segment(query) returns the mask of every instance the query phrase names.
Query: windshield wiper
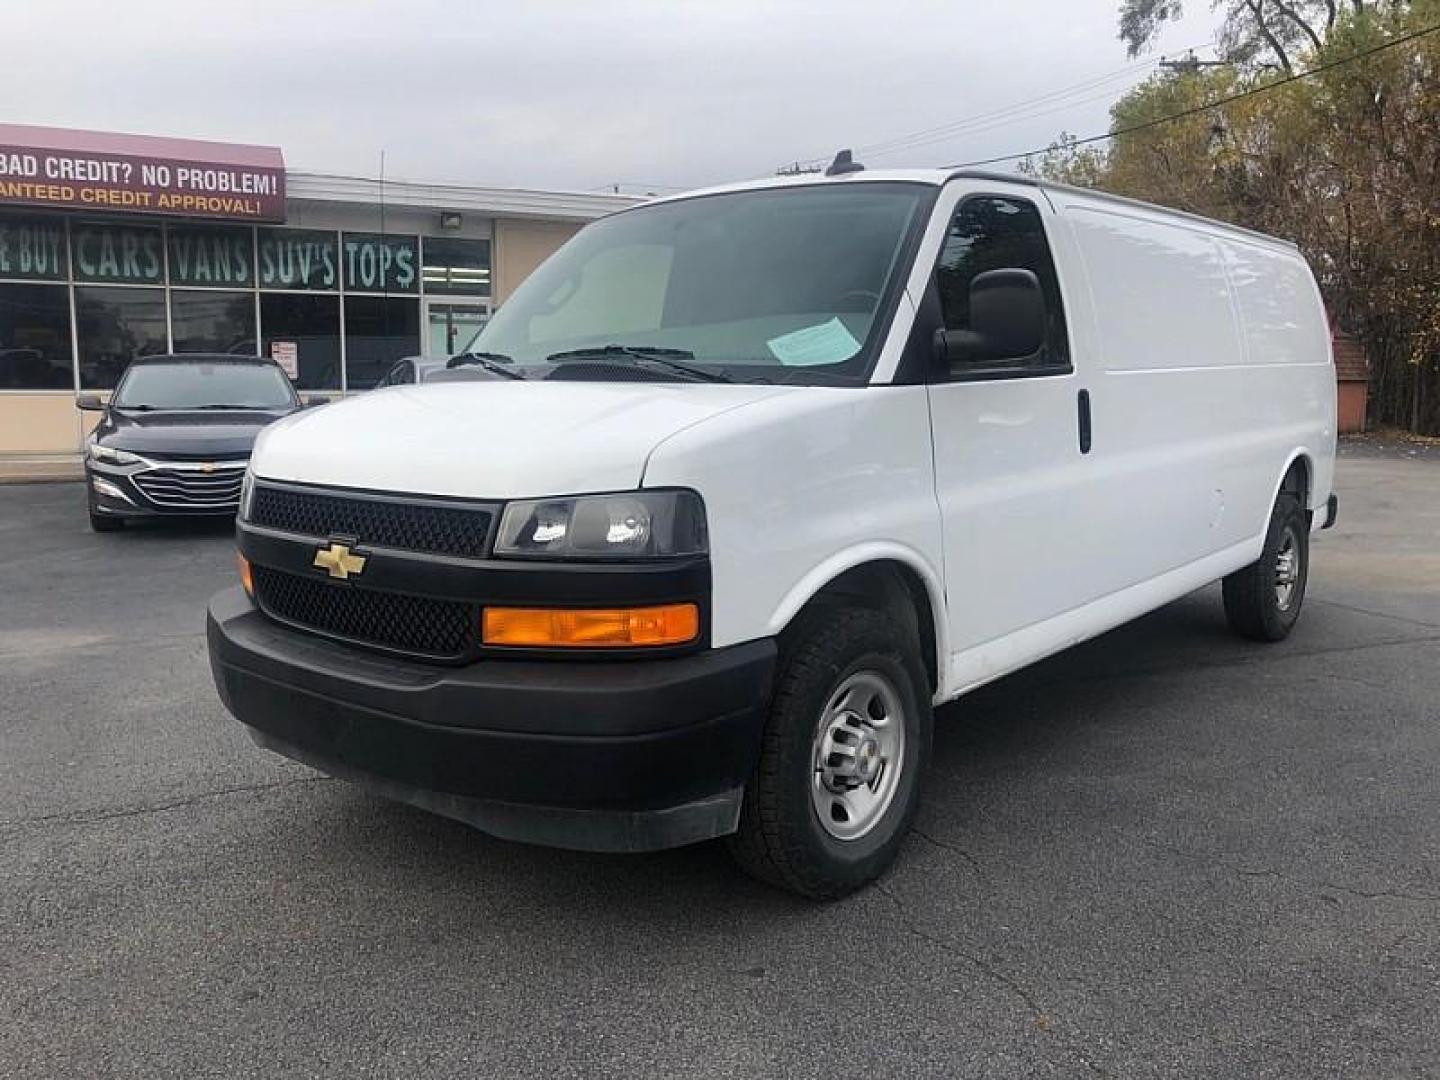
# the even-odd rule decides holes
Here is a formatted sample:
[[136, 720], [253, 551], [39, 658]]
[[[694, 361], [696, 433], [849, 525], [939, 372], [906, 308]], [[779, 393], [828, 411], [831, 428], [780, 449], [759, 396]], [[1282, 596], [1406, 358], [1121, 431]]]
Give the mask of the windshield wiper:
[[513, 358], [504, 354], [479, 351], [470, 351], [455, 355], [447, 361], [446, 370], [453, 370], [462, 366], [475, 365], [495, 374], [512, 379], [522, 380], [527, 377], [516, 368], [505, 365], [513, 365]]
[[217, 404], [206, 404], [191, 407], [198, 410], [229, 410], [252, 411], [271, 411], [271, 407], [266, 406], [242, 404], [228, 404], [221, 403]]
[[545, 357], [550, 363], [599, 358], [625, 363], [621, 358], [628, 358], [629, 366], [657, 368], [686, 376], [694, 381], [725, 383], [735, 382], [732, 378], [720, 371], [707, 369], [682, 362], [694, 359], [694, 354], [688, 350], [613, 344], [558, 352]]

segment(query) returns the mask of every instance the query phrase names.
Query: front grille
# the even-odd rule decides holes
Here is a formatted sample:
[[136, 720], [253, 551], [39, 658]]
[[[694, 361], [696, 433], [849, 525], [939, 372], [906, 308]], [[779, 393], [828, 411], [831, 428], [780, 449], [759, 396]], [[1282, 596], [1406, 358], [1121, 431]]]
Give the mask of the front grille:
[[372, 497], [360, 497], [276, 487], [257, 483], [249, 520], [255, 526], [322, 538], [334, 536], [351, 537], [365, 545], [472, 558], [484, 556], [494, 511], [483, 507], [451, 506], [430, 502], [410, 502]]
[[145, 497], [159, 507], [195, 511], [225, 511], [235, 509], [238, 503], [245, 467], [242, 463], [235, 466], [218, 466], [211, 471], [163, 468], [147, 469], [133, 474], [132, 481]]
[[256, 599], [266, 614], [297, 626], [359, 643], [374, 645], [438, 659], [460, 659], [474, 648], [479, 628], [479, 607], [471, 604], [362, 589], [353, 585], [332, 584], [328, 579], [313, 579], [257, 565], [252, 568]]

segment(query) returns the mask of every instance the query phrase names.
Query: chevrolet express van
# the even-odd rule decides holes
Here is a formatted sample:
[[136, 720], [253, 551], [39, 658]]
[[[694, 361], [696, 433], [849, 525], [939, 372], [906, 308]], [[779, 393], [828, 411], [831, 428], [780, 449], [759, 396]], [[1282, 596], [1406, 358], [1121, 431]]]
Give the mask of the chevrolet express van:
[[975, 172], [868, 172], [843, 164], [824, 177], [772, 179], [651, 202], [588, 225], [509, 297], [472, 347], [470, 381], [391, 387], [271, 425], [254, 447], [237, 524], [242, 583], [211, 600], [207, 636], [219, 695], [261, 746], [502, 837], [581, 849], [636, 852], [725, 837], [743, 868], [810, 898], [837, 897], [878, 876], [894, 856], [916, 809], [930, 749], [932, 707], [1220, 579], [1228, 622], [1245, 637], [1274, 642], [1291, 632], [1306, 592], [1310, 534], [1334, 521], [1335, 382], [1325, 315], [1312, 275], [1293, 245], [1238, 228], [1104, 195]]

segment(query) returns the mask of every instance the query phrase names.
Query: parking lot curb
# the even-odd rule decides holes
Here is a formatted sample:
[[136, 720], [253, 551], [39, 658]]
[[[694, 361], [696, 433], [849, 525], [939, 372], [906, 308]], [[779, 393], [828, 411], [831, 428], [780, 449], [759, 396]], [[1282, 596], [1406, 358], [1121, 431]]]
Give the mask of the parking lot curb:
[[56, 455], [28, 455], [0, 456], [0, 484], [12, 484], [75, 481], [83, 478], [83, 467], [80, 455], [76, 454]]

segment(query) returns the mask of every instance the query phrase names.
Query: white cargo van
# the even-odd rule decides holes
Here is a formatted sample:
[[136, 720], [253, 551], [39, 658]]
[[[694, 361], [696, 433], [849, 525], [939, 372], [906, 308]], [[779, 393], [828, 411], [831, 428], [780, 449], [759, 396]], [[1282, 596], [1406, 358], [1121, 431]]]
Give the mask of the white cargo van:
[[237, 527], [243, 583], [211, 601], [208, 638], [219, 694], [260, 745], [503, 837], [593, 850], [648, 850], [726, 836], [743, 867], [808, 897], [837, 896], [877, 876], [893, 857], [918, 804], [935, 705], [1223, 578], [1226, 615], [1243, 636], [1273, 642], [1291, 631], [1306, 591], [1309, 534], [1334, 521], [1335, 383], [1324, 311], [1310, 270], [1292, 245], [1237, 228], [1099, 194], [972, 172], [868, 172], [843, 164], [824, 178], [775, 179], [660, 200], [586, 227], [511, 296], [471, 348], [469, 381], [389, 388], [276, 423], [256, 443]]

